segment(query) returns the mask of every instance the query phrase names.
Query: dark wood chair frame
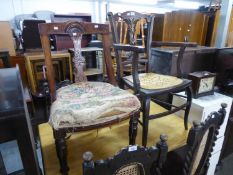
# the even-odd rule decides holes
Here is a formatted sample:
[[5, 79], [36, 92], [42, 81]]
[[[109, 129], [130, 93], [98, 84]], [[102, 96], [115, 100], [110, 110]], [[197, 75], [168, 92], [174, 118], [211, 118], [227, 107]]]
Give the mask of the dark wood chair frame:
[[[134, 94], [138, 96], [142, 103], [143, 121], [138, 122], [143, 126], [142, 143], [143, 147], [147, 145], [147, 140], [149, 120], [159, 118], [176, 112], [180, 110], [185, 110], [184, 119], [184, 124], [186, 131], [188, 128], [188, 117], [191, 105], [192, 99], [192, 93], [191, 80], [183, 79], [183, 83], [181, 85], [173, 86], [169, 88], [160, 89], [156, 90], [149, 90], [141, 88], [140, 84], [139, 75], [138, 65], [139, 61], [139, 53], [147, 53], [149, 63], [148, 68], [148, 72], [150, 72], [151, 51], [151, 47], [159, 47], [163, 46], [170, 47], [180, 47], [177, 60], [177, 77], [182, 79], [182, 73], [181, 66], [183, 57], [186, 47], [195, 47], [198, 45], [196, 43], [182, 42], [166, 42], [152, 41], [152, 35], [154, 23], [154, 15], [147, 15], [133, 12], [134, 15], [128, 15], [132, 12], [125, 12], [121, 14], [112, 15], [111, 11], [108, 15], [110, 21], [113, 38], [113, 46], [115, 53], [117, 64], [117, 79], [120, 87], [124, 88], [125, 85], [130, 88], [134, 90]], [[141, 18], [145, 18], [147, 21], [147, 35], [146, 48], [141, 46], [119, 44], [117, 38], [118, 36], [115, 23], [113, 21], [119, 17], [120, 15], [129, 26], [129, 32], [135, 30], [132, 29]], [[128, 51], [132, 53], [132, 71], [133, 83], [130, 82], [124, 79], [124, 75], [121, 56], [121, 51]], [[186, 95], [182, 97], [187, 99], [186, 103], [180, 106], [176, 106], [164, 101], [156, 99], [155, 95], [162, 95], [167, 94], [180, 96], [182, 95], [175, 94], [182, 91], [185, 91]], [[170, 110], [162, 113], [149, 115], [150, 107], [150, 100], [169, 106], [171, 108]]]
[[[186, 145], [176, 150], [170, 152], [167, 157], [167, 162], [166, 162], [163, 170], [163, 174], [166, 175], [170, 175], [171, 173], [175, 175], [192, 175], [190, 174], [197, 175], [205, 175], [207, 172], [209, 164], [209, 159], [213, 150], [213, 148], [215, 145], [215, 141], [217, 140], [217, 136], [219, 132], [219, 129], [223, 122], [226, 114], [226, 110], [227, 105], [223, 103], [221, 109], [217, 112], [212, 112], [207, 118], [204, 122], [199, 122], [195, 121], [193, 122], [193, 126], [190, 130], [188, 136]], [[208, 135], [207, 136], [206, 143], [201, 157], [195, 172], [191, 172], [201, 143], [204, 136], [207, 131], [209, 131]]]
[[[47, 77], [49, 86], [49, 90], [51, 101], [52, 102], [56, 100], [56, 86], [54, 76], [53, 68], [51, 58], [51, 53], [49, 37], [52, 34], [56, 35], [63, 34], [69, 35], [71, 36], [74, 31], [81, 34], [98, 34], [102, 36], [103, 45], [104, 57], [108, 79], [111, 84], [115, 85], [117, 84], [115, 79], [114, 74], [110, 52], [111, 43], [109, 37], [109, 26], [105, 24], [90, 23], [86, 22], [69, 21], [62, 23], [57, 23], [39, 24], [39, 31], [41, 39], [42, 47], [44, 52], [45, 58], [45, 62], [47, 69]], [[66, 145], [67, 133], [71, 133], [96, 129], [116, 124], [122, 121], [130, 118], [129, 133], [129, 144], [131, 145], [135, 144], [135, 141], [137, 133], [137, 127], [138, 119], [140, 115], [139, 111], [131, 114], [127, 116], [122, 119], [115, 119], [111, 121], [105, 122], [99, 124], [95, 124], [83, 127], [84, 126], [78, 127], [70, 127], [64, 128], [57, 130], [53, 129], [54, 139], [55, 137], [56, 150], [60, 165], [60, 171], [63, 175], [67, 175], [69, 170], [67, 159], [67, 147]]]
[[135, 165], [139, 166], [140, 175], [160, 175], [162, 171], [160, 171], [163, 166], [164, 161], [165, 162], [168, 149], [167, 142], [166, 144], [167, 139], [167, 135], [161, 134], [160, 138], [160, 142], [159, 142], [154, 146], [147, 148], [139, 146], [134, 145], [133, 147], [129, 146], [123, 149], [112, 157], [109, 158], [104, 160], [99, 160], [94, 162], [92, 159], [93, 155], [91, 152], [85, 152], [83, 155], [84, 162], [83, 163], [83, 175], [115, 175], [121, 170], [125, 167], [129, 166], [130, 165]]

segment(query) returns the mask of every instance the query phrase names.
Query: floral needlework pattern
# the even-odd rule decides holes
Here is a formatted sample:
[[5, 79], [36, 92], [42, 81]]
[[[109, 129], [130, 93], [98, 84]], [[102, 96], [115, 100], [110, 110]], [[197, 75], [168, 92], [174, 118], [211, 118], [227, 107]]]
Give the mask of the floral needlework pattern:
[[[159, 89], [168, 88], [174, 86], [176, 86], [182, 83], [183, 81], [183, 80], [176, 77], [171, 76], [167, 75], [163, 75], [152, 73], [141, 73], [143, 74], [139, 74], [139, 77], [141, 88], [148, 89]], [[128, 81], [133, 82], [133, 80], [132, 76], [126, 76], [128, 77], [123, 77]]]
[[92, 124], [96, 124], [99, 122], [109, 121], [117, 118], [121, 118], [139, 109], [140, 107], [140, 103], [137, 97], [126, 91], [107, 83], [99, 82], [81, 82], [77, 83], [63, 87], [57, 90], [57, 97], [56, 101], [52, 104], [49, 123], [53, 126], [53, 128], [57, 129], [69, 126], [83, 126]]

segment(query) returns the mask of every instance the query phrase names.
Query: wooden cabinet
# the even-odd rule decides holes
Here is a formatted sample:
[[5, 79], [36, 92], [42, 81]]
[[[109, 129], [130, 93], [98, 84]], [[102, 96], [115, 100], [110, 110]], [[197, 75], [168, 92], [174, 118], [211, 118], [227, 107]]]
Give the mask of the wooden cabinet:
[[196, 42], [200, 45], [205, 45], [207, 29], [208, 27], [208, 22], [209, 16], [203, 13], [196, 11], [187, 10], [187, 11], [183, 10], [181, 11], [177, 11], [169, 12], [164, 15], [156, 15], [155, 19], [153, 36], [153, 40], [168, 41], [177, 41], [182, 42], [186, 40], [190, 42]]
[[[213, 47], [209, 47], [199, 46], [200, 47], [192, 48], [186, 48], [183, 59], [181, 67], [181, 69], [183, 72], [183, 76], [186, 77], [188, 73], [190, 73], [196, 71], [204, 71], [204, 70], [212, 72], [214, 68], [214, 60], [217, 49]], [[167, 47], [165, 48], [152, 48], [151, 51], [151, 57], [149, 61], [149, 69], [153, 72], [169, 75], [176, 75], [177, 73], [177, 69], [176, 71], [177, 63], [176, 65], [178, 54], [178, 48], [173, 48]]]
[[[53, 47], [53, 50], [61, 51], [59, 50], [66, 50], [70, 48], [73, 48], [73, 43], [69, 36], [65, 35], [55, 35], [51, 36], [54, 49]], [[91, 15], [89, 14], [81, 13], [77, 13], [75, 14], [69, 15], [59, 14], [55, 14], [53, 17], [52, 21], [55, 22], [63, 22], [71, 20], [81, 21], [87, 22], [91, 22]], [[83, 35], [82, 41], [81, 42], [81, 46], [83, 47], [87, 47], [87, 45], [91, 40], [91, 35]]]

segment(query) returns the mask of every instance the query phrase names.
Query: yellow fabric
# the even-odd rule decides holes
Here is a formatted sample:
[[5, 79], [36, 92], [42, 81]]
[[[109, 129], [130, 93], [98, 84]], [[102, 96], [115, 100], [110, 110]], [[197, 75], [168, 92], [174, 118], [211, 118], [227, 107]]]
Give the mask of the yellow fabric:
[[[70, 139], [67, 140], [68, 154], [68, 163], [70, 168], [69, 175], [82, 175], [82, 154], [87, 151], [93, 152], [94, 156], [94, 160], [103, 159], [113, 155], [117, 152], [122, 148], [128, 145], [128, 133], [129, 121], [127, 120], [111, 127], [95, 130], [84, 132], [73, 133]], [[184, 128], [183, 119], [174, 115], [168, 116], [153, 120], [150, 120], [149, 125], [148, 146], [156, 145], [154, 144], [159, 141], [159, 137], [162, 132], [168, 135], [168, 142], [169, 150], [172, 150], [185, 144], [188, 133]], [[44, 160], [46, 175], [60, 175], [59, 170], [59, 163], [56, 154], [55, 145], [51, 126], [47, 123], [39, 125], [39, 133], [41, 141], [42, 151]], [[151, 105], [151, 113], [158, 113], [166, 110], [161, 107], [153, 103]], [[142, 127], [138, 124], [138, 133], [136, 141], [137, 145], [141, 145]]]
[[[172, 87], [172, 86], [176, 86], [182, 83], [183, 81], [183, 80], [176, 77], [166, 75], [162, 75], [153, 73], [141, 73], [143, 74], [139, 74], [139, 77], [141, 88], [153, 90], [154, 89], [160, 89]], [[127, 81], [133, 82], [133, 79], [131, 75], [129, 76], [124, 77], [124, 79], [129, 80]]]

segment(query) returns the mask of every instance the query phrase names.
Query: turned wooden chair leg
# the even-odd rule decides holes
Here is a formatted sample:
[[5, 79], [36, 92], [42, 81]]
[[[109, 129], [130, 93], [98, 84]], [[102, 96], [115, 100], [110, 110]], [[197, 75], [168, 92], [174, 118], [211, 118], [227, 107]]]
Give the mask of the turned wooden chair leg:
[[69, 168], [67, 162], [67, 150], [66, 141], [65, 136], [66, 138], [66, 132], [64, 131], [54, 130], [54, 136], [56, 148], [57, 158], [58, 156], [60, 167], [60, 171], [62, 175], [68, 175]]
[[129, 124], [129, 145], [135, 145], [136, 141], [137, 131], [138, 122], [140, 115], [140, 111], [137, 112], [136, 111], [130, 119]]
[[150, 101], [151, 101], [150, 97], [145, 97], [147, 98], [143, 99], [142, 109], [143, 115], [143, 129], [142, 140], [142, 144], [145, 148], [147, 145], [148, 129], [149, 123], [149, 119], [150, 105]]
[[190, 86], [186, 88], [187, 100], [187, 104], [184, 115], [184, 124], [185, 130], [188, 130], [188, 118], [192, 102], [192, 90], [191, 86]]

